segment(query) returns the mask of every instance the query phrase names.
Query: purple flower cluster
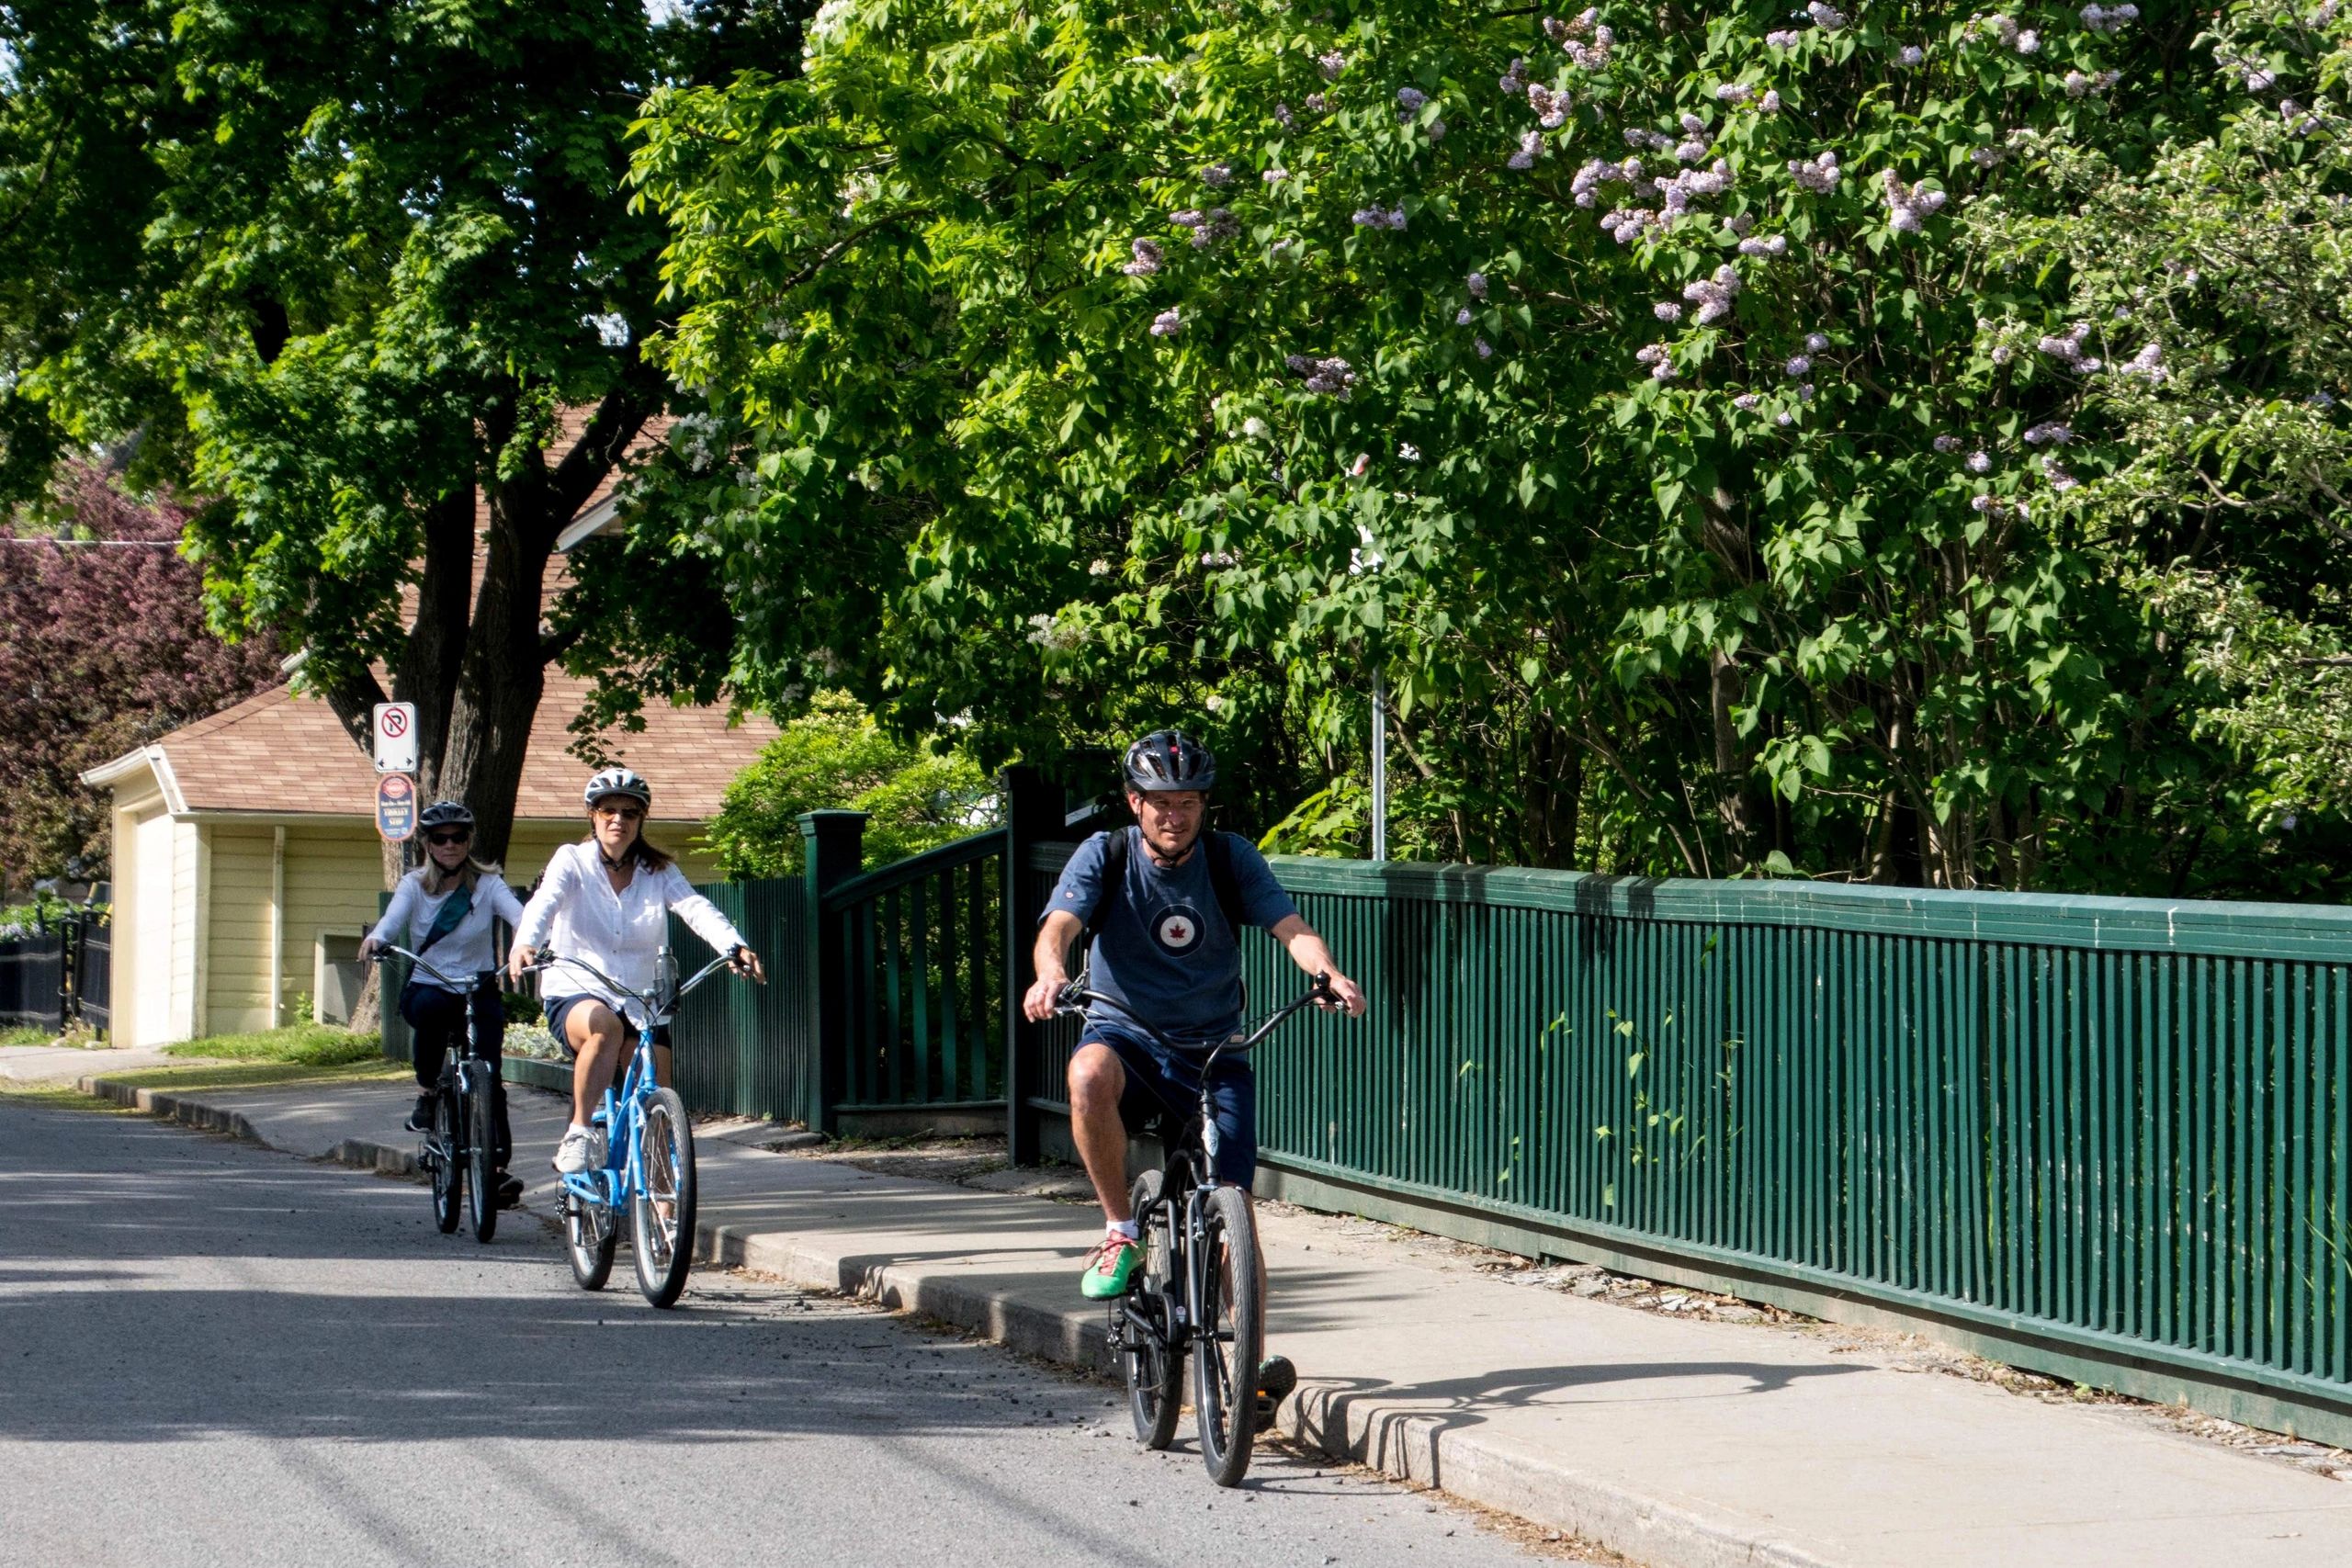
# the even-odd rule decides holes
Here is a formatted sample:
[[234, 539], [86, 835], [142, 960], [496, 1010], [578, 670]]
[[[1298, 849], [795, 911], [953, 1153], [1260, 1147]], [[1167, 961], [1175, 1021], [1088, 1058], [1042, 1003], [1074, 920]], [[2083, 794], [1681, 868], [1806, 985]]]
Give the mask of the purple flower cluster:
[[1278, 185], [1290, 177], [1290, 172], [1285, 168], [1276, 166], [1269, 168], [1262, 172], [1261, 177], [1262, 182], [1269, 186]]
[[2128, 4], [2109, 7], [2094, 3], [2083, 6], [2079, 13], [2080, 18], [2086, 27], [2094, 32], [2111, 33], [2118, 31], [2125, 25], [2138, 18], [2140, 12], [2137, 5]]
[[1971, 453], [1965, 460], [1965, 466], [1970, 472], [1979, 475], [1989, 473], [1994, 466], [1992, 457], [1988, 452], [1980, 449]]
[[1816, 332], [1808, 333], [1804, 341], [1806, 353], [1814, 355], [1817, 355], [1826, 352], [1831, 345], [1830, 341], [1826, 334]]
[[1238, 226], [1228, 209], [1218, 207], [1204, 211], [1193, 209], [1181, 209], [1169, 215], [1170, 225], [1192, 231], [1191, 244], [1196, 249], [1205, 249], [1218, 242], [1238, 233]]
[[1683, 287], [1683, 299], [1699, 305], [1695, 319], [1698, 325], [1708, 325], [1730, 313], [1733, 300], [1741, 290], [1741, 280], [1736, 268], [1726, 264], [1718, 266], [1710, 279], [1694, 280]]
[[1713, 92], [1713, 96], [1720, 102], [1736, 105], [1746, 102], [1756, 92], [1753, 87], [1744, 84], [1727, 83], [1718, 85]]
[[1972, 150], [1969, 155], [1971, 163], [1982, 169], [1989, 169], [2005, 161], [2007, 155], [2005, 150], [1993, 146], [1981, 146]]
[[1501, 92], [1507, 96], [1519, 96], [1524, 94], [1528, 85], [1525, 75], [1526, 62], [1524, 57], [1514, 57], [1504, 74], [1498, 78], [1498, 84]]
[[1790, 244], [1785, 236], [1777, 234], [1770, 236], [1752, 236], [1740, 239], [1737, 248], [1740, 254], [1754, 256], [1779, 256], [1786, 254]]
[[2056, 359], [2079, 375], [2096, 375], [2102, 367], [2102, 360], [2084, 354], [2082, 344], [2089, 331], [2087, 322], [2077, 322], [2072, 326], [2067, 333], [2044, 335], [2037, 342], [2040, 351]]
[[1637, 159], [1630, 159], [1622, 164], [1593, 158], [1580, 167], [1572, 179], [1570, 189], [1576, 205], [1582, 208], [1590, 208], [1597, 205], [1598, 186], [1611, 183], [1649, 186]]
[[1530, 106], [1539, 114], [1539, 122], [1544, 129], [1555, 129], [1564, 123], [1573, 106], [1571, 96], [1566, 92], [1554, 92], [1540, 84], [1529, 84], [1524, 92]]
[[1581, 69], [1597, 72], [1608, 66], [1615, 40], [1612, 29], [1598, 23], [1598, 8], [1589, 8], [1571, 21], [1563, 22], [1554, 17], [1546, 17], [1544, 24], [1546, 34], [1559, 44], [1573, 64]]
[[2022, 28], [2017, 21], [2004, 14], [1996, 14], [1972, 20], [1969, 30], [1973, 35], [1979, 28], [1989, 33], [2004, 47], [2010, 48], [2021, 55], [2031, 55], [2038, 52], [2041, 41], [2037, 31], [2028, 28]]
[[1802, 30], [1778, 29], [1767, 33], [1765, 40], [1768, 47], [1780, 50], [1792, 49], [1798, 46], [1804, 38]]
[[1348, 63], [1343, 52], [1336, 49], [1318, 57], [1317, 62], [1321, 73], [1327, 80], [1336, 81], [1343, 74]]
[[2296, 100], [2290, 98], [2280, 101], [2279, 111], [2290, 135], [2308, 136], [2321, 128], [2324, 120], [2317, 115], [2307, 113]]
[[1222, 187], [1230, 184], [1233, 178], [1233, 172], [1229, 164], [1220, 162], [1208, 166], [1202, 171], [1201, 177], [1204, 183], [1213, 187]]
[[1939, 453], [1947, 454], [1958, 450], [1962, 444], [1960, 437], [1947, 434], [1935, 436], [1932, 443], [1934, 450]]
[[2168, 373], [2162, 362], [2162, 349], [2160, 342], [2151, 341], [2131, 360], [2118, 367], [2118, 375], [2126, 377], [2143, 378], [2154, 385], [2168, 378]]
[[2044, 477], [2055, 491], [2063, 492], [2075, 487], [2079, 481], [2060, 464], [2055, 454], [2044, 456], [2041, 465]]
[[1506, 162], [1510, 169], [1521, 171], [1532, 168], [1541, 154], [1543, 148], [1543, 138], [1540, 130], [1530, 130], [1522, 133], [1518, 148]]
[[1320, 114], [1329, 112], [1331, 106], [1329, 96], [1321, 92], [1309, 94], [1304, 101], [1306, 107], [1312, 112]]
[[1846, 14], [1819, 0], [1810, 0], [1805, 8], [1806, 15], [1823, 30], [1836, 30], [1846, 26], [1849, 19]]
[[1161, 269], [1164, 260], [1164, 251], [1158, 242], [1150, 239], [1137, 238], [1132, 242], [1133, 260], [1122, 267], [1123, 273], [1130, 276], [1147, 276], [1156, 274]]
[[1473, 313], [1467, 306], [1458, 309], [1454, 322], [1458, 326], [1466, 326], [1470, 324], [1473, 319]]
[[1675, 380], [1679, 374], [1671, 361], [1671, 351], [1668, 345], [1662, 344], [1650, 344], [1636, 352], [1635, 357], [1637, 362], [1649, 367], [1652, 378], [1662, 383]]
[[1927, 187], [1923, 182], [1906, 186], [1891, 169], [1883, 175], [1883, 192], [1890, 209], [1892, 227], [1898, 231], [1917, 232], [1923, 228], [1925, 218], [1940, 209], [1947, 202], [1946, 192]]
[[1824, 151], [1813, 161], [1791, 160], [1786, 164], [1790, 175], [1803, 188], [1820, 194], [1826, 194], [1836, 190], [1843, 176], [1835, 151]]
[[1898, 52], [1896, 62], [1899, 66], [1905, 68], [1916, 68], [1923, 64], [1925, 57], [1923, 49], [1916, 45], [1904, 46]]
[[1786, 361], [1782, 368], [1784, 377], [1793, 379], [1805, 376], [1812, 369], [1812, 362], [1809, 356], [1798, 355], [1792, 356]]
[[1278, 102], [1273, 108], [1273, 117], [1283, 129], [1288, 130], [1294, 127], [1296, 117], [1285, 102]]
[[1184, 325], [1178, 308], [1172, 307], [1156, 315], [1149, 328], [1149, 334], [1155, 337], [1171, 337], [1181, 332]]
[[1743, 411], [1752, 411], [1758, 406], [1761, 400], [1757, 393], [1747, 392], [1737, 395], [1732, 399], [1733, 405]]
[[1626, 208], [1614, 210], [1601, 217], [1600, 228], [1622, 245], [1629, 245], [1657, 216], [1645, 208]]
[[1358, 209], [1352, 215], [1352, 220], [1356, 227], [1382, 230], [1404, 231], [1408, 226], [1407, 215], [1401, 208], [1386, 209], [1375, 206]]
[[2021, 437], [2029, 446], [2053, 445], [2065, 445], [2073, 440], [2071, 428], [2061, 423], [2046, 422], [2028, 428]]
[[1758, 101], [1757, 106], [1758, 112], [1769, 115], [1779, 114], [1782, 107], [1782, 102], [1776, 89], [1767, 91]]
[[1345, 400], [1357, 378], [1346, 359], [1336, 357], [1316, 357], [1295, 354], [1286, 356], [1285, 364], [1292, 372], [1305, 378], [1306, 389], [1314, 393], [1336, 396]]
[[2106, 92], [2120, 81], [2120, 73], [2110, 70], [2086, 74], [2079, 71], [2069, 70], [2062, 81], [2068, 96], [2077, 98]]
[[1652, 311], [1657, 320], [1669, 323], [1679, 321], [1684, 312], [1681, 304], [1670, 300], [1655, 302]]
[[1414, 115], [1428, 101], [1427, 95], [1419, 89], [1411, 86], [1405, 86], [1397, 90], [1396, 96], [1401, 111], [1407, 116]]

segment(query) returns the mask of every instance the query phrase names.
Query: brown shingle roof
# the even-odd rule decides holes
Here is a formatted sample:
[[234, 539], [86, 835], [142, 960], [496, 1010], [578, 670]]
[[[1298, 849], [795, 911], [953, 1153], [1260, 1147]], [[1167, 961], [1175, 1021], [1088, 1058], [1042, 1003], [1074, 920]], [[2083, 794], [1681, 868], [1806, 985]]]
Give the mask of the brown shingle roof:
[[[188, 810], [373, 816], [376, 774], [371, 761], [354, 745], [326, 705], [281, 685], [159, 739]], [[730, 729], [722, 708], [678, 708], [656, 701], [646, 705], [644, 732], [605, 736], [607, 750], [646, 776], [654, 787], [656, 816], [664, 820], [704, 820], [716, 814], [727, 785], [777, 731], [770, 720], [751, 715]], [[518, 819], [574, 819], [589, 769], [566, 752], [569, 722], [584, 705], [589, 682], [551, 671], [534, 723], [516, 804]]]

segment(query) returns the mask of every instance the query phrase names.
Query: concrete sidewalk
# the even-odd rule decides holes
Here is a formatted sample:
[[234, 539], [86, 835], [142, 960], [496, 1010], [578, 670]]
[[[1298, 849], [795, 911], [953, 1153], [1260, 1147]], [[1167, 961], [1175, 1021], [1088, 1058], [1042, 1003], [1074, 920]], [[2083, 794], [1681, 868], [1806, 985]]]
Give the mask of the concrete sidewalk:
[[51, 1045], [0, 1047], [0, 1079], [21, 1084], [71, 1084], [89, 1076], [134, 1071], [161, 1066], [185, 1066], [198, 1065], [194, 1058], [171, 1055], [159, 1049], [127, 1047], [84, 1047]]
[[[1285, 1431], [1299, 1442], [1598, 1542], [1657, 1568], [1759, 1564], [1960, 1568], [1963, 1565], [2339, 1564], [2352, 1561], [2352, 1485], [2203, 1442], [2123, 1410], [2048, 1405], [1975, 1382], [1900, 1370], [1869, 1352], [1831, 1355], [1812, 1337], [1768, 1328], [1677, 1320], [1499, 1281], [1447, 1255], [1345, 1220], [1269, 1213], [1262, 1228], [1275, 1282], [1269, 1339], [1301, 1369], [1301, 1395], [1284, 1408]], [[1100, 1220], [1069, 1204], [888, 1176], [765, 1150], [775, 1129], [741, 1126], [697, 1141], [706, 1250], [810, 1287], [849, 1291], [990, 1335], [1023, 1350], [1106, 1371], [1102, 1310], [1077, 1296], [1076, 1275]], [[409, 1097], [402, 1084], [234, 1090], [147, 1105], [301, 1154], [397, 1170], [414, 1140], [396, 1131]], [[543, 1159], [564, 1119], [554, 1098], [516, 1089], [513, 1108], [531, 1205], [548, 1213], [552, 1189]]]

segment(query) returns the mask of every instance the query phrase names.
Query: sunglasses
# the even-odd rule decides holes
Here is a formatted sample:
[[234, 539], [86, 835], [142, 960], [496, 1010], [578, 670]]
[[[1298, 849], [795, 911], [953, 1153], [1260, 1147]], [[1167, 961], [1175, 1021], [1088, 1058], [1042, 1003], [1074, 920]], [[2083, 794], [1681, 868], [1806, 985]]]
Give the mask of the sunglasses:
[[597, 817], [637, 822], [644, 818], [643, 809], [634, 807], [615, 807], [600, 805], [591, 808]]
[[467, 844], [470, 839], [470, 833], [459, 831], [443, 831], [431, 833], [426, 836], [426, 843], [436, 846], [447, 846]]

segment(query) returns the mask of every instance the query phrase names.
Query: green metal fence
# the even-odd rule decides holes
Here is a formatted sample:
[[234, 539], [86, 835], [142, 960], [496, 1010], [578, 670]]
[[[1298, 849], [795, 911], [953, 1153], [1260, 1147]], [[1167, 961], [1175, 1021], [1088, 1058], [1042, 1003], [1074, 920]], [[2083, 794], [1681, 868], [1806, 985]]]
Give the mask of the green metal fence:
[[824, 918], [838, 922], [844, 973], [842, 1005], [845, 1054], [833, 1112], [853, 1114], [897, 1111], [997, 1111], [1003, 1105], [1006, 1031], [1004, 923], [1001, 907], [1005, 835], [991, 832], [976, 835], [840, 884], [823, 894]]
[[[1315, 1020], [1261, 1052], [1261, 1132], [1271, 1165], [1313, 1178], [1431, 1198], [1558, 1235], [1576, 1250], [1675, 1265], [1698, 1282], [1796, 1287], [1810, 1304], [1860, 1303], [1976, 1332], [2016, 1359], [2308, 1432], [2352, 1433], [2352, 913], [2325, 909], [1747, 884], [1644, 883], [1560, 874], [1282, 860], [1277, 874], [1374, 1000], [1367, 1023]], [[1272, 998], [1297, 984], [1271, 943], [1250, 944], [1252, 993]]]
[[[768, 985], [753, 985], [722, 973], [684, 998], [673, 1025], [673, 1060], [678, 1089], [692, 1111], [805, 1121], [816, 1096], [820, 1064], [796, 959], [803, 942], [806, 900], [799, 878], [706, 886], [698, 890], [709, 897], [763, 955], [771, 971]], [[703, 944], [673, 919], [671, 941], [688, 974], [706, 961]]]

